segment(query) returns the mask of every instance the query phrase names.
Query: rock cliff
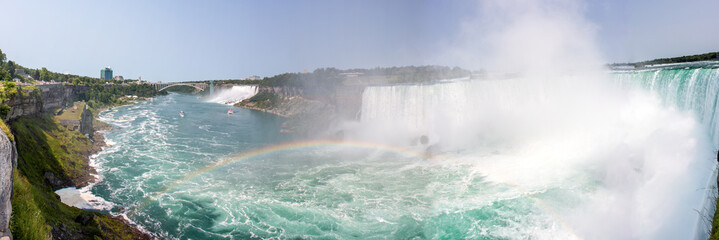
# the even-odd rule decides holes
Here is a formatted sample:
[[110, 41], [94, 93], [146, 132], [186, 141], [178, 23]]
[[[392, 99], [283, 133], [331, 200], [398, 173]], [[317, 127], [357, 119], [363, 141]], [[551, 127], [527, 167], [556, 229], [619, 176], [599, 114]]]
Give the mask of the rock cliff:
[[259, 98], [247, 99], [234, 105], [241, 107], [271, 113], [286, 118], [281, 131], [287, 133], [294, 133], [309, 136], [333, 135], [333, 127], [341, 121], [358, 120], [361, 103], [361, 99], [364, 86], [342, 86], [321, 90], [311, 90], [295, 87], [283, 86], [279, 87], [259, 86], [258, 93]]
[[7, 105], [11, 107], [11, 110], [5, 120], [10, 121], [22, 116], [28, 116], [47, 111], [56, 108], [69, 105], [80, 95], [89, 90], [89, 87], [83, 86], [66, 85], [58, 84], [53, 84], [49, 85], [38, 85], [36, 90], [22, 90], [22, 93], [8, 100]]
[[93, 123], [93, 115], [91, 111], [89, 110], [87, 105], [85, 105], [82, 114], [81, 112], [79, 131], [83, 134], [92, 138], [94, 132]]
[[0, 131], [0, 237], [10, 235], [9, 224], [12, 210], [11, 203], [12, 189], [13, 185], [12, 180], [12, 176], [13, 168], [15, 164], [17, 156], [13, 143], [9, 139], [3, 131]]

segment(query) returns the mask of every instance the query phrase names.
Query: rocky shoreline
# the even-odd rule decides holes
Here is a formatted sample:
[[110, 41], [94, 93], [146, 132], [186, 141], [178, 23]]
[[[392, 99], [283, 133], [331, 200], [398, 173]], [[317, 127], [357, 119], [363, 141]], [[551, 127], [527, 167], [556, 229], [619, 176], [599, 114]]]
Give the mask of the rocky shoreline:
[[323, 132], [329, 126], [333, 125], [333, 120], [337, 119], [337, 115], [336, 106], [322, 101], [306, 99], [300, 96], [279, 96], [273, 105], [270, 101], [260, 102], [252, 102], [249, 98], [233, 105], [242, 108], [259, 111], [271, 114], [284, 118], [285, 120], [280, 131], [282, 133], [306, 135], [307, 136], [314, 134]]
[[235, 106], [247, 109], [259, 111], [275, 115], [280, 117], [287, 118], [288, 118], [288, 116], [275, 109], [272, 109], [262, 108], [249, 104], [244, 104], [238, 103], [233, 106]]
[[[111, 131], [115, 128], [113, 126], [95, 119], [96, 117], [92, 116], [92, 120], [99, 124], [93, 124], [92, 134], [88, 136], [92, 142], [92, 147], [83, 153], [84, 157], [84, 163], [86, 167], [80, 177], [69, 180], [69, 184], [58, 179], [53, 176], [46, 176], [46, 179], [52, 184], [54, 189], [71, 185], [78, 189], [85, 187], [97, 180], [96, 176], [97, 171], [91, 163], [91, 156], [103, 151], [105, 147], [108, 147], [104, 136], [106, 131]], [[131, 235], [133, 239], [157, 239], [157, 238], [132, 222], [119, 214], [107, 213], [106, 216], [119, 222], [124, 225], [123, 234]], [[61, 239], [73, 239], [77, 237], [67, 230], [67, 226], [62, 225], [52, 228], [53, 237]], [[79, 215], [75, 221], [84, 225], [92, 221], [95, 216], [93, 214]], [[98, 114], [109, 109], [108, 107], [98, 110]]]
[[[90, 163], [90, 156], [94, 155], [104, 150], [104, 148], [109, 146], [105, 143], [104, 131], [111, 131], [115, 128], [112, 125], [95, 119], [95, 115], [92, 120], [103, 124], [100, 126], [93, 127], [93, 134], [91, 137], [93, 144], [92, 150], [88, 152], [86, 157], [89, 168], [88, 173], [92, 178], [82, 182], [82, 186], [78, 185], [77, 188], [84, 187], [91, 183], [95, 182], [97, 179], [93, 175], [97, 174], [97, 170]], [[141, 228], [124, 217], [119, 215], [107, 214], [111, 218], [120, 221], [130, 231], [126, 234], [132, 235], [134, 239], [159, 239], [150, 233], [141, 229]], [[111, 108], [103, 108], [98, 110], [98, 114], [110, 109]]]

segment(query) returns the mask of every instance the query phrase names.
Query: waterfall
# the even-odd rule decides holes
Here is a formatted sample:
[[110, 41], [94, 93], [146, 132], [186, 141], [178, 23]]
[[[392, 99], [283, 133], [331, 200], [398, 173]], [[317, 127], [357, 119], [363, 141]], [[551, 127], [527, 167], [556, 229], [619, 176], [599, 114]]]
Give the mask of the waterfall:
[[[719, 143], [719, 119], [715, 112], [719, 95], [719, 69], [713, 66], [671, 67], [643, 70], [611, 72], [608, 77], [570, 73], [560, 77], [521, 78], [501, 80], [460, 80], [430, 84], [373, 86], [363, 92], [359, 132], [349, 133], [355, 137], [388, 143], [406, 145], [421, 136], [428, 136], [430, 144], [442, 146], [441, 152], [472, 165], [490, 181], [510, 184], [529, 191], [550, 191], [557, 185], [579, 189], [567, 198], [583, 198], [581, 205], [555, 210], [564, 213], [571, 221], [569, 228], [580, 236], [596, 238], [638, 238], [643, 239], [672, 238], [706, 238], [706, 217], [712, 219], [714, 207], [712, 199], [716, 194], [716, 162], [712, 151]], [[591, 180], [582, 184], [573, 179], [577, 176]]]
[[216, 92], [212, 94], [208, 97], [208, 102], [214, 102], [224, 104], [232, 105], [241, 101], [253, 97], [257, 92], [257, 86], [249, 85], [244, 85], [240, 86], [233, 86], [229, 89], [220, 89]]
[[[661, 97], [664, 103], [693, 113], [706, 130], [711, 138], [711, 144], [715, 152], [719, 143], [719, 120], [717, 114], [717, 101], [719, 101], [719, 68], [715, 65], [700, 67], [671, 68], [667, 69], [662, 68], [638, 71], [626, 71], [614, 72], [613, 76], [618, 83], [622, 87], [647, 89]], [[703, 207], [699, 209], [700, 217], [697, 221], [695, 239], [708, 239], [707, 233], [711, 231], [711, 223], [715, 210], [715, 199], [717, 195], [717, 171], [716, 166], [706, 185], [704, 192], [704, 198]]]
[[655, 69], [651, 70], [614, 72], [613, 76], [621, 86], [642, 88], [652, 91], [662, 98], [665, 103], [674, 105], [679, 108], [691, 111], [695, 113], [699, 121], [707, 127], [712, 138], [712, 142], [715, 146], [719, 145], [719, 116], [716, 115], [717, 104], [717, 100], [719, 96], [719, 68], [711, 67], [706, 68]]

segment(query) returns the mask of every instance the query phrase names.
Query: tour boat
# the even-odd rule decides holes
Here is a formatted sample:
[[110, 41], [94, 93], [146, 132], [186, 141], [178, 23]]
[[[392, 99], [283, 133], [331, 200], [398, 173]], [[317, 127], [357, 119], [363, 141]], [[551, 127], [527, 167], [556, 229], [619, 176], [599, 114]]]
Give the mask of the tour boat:
[[180, 111], [179, 115], [181, 116], [179, 117], [184, 117], [185, 115], [184, 111]]
[[227, 112], [228, 115], [232, 115], [234, 113], [233, 109], [229, 109]]

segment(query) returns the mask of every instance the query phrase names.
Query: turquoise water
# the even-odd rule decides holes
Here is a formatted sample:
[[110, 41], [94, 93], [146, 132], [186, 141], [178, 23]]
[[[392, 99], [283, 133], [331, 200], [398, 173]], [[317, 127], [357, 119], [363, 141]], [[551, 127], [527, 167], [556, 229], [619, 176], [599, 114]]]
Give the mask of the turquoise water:
[[[187, 181], [161, 195], [156, 195], [192, 172], [241, 152], [294, 140], [279, 133], [281, 120], [269, 114], [237, 108], [230, 118], [225, 113], [229, 106], [204, 102], [192, 96], [174, 94], [134, 105], [115, 108], [101, 114], [101, 119], [119, 127], [105, 136], [111, 145], [95, 159], [102, 180], [93, 187], [92, 193], [116, 205], [116, 209], [143, 228], [164, 238], [189, 239], [307, 238], [312, 239], [445, 239], [465, 238], [492, 239], [524, 238], [541, 234], [555, 236], [562, 231], [562, 222], [555, 219], [547, 205], [576, 204], [576, 199], [566, 198], [574, 183], [530, 193], [523, 192], [509, 185], [485, 181], [482, 173], [465, 164], [425, 160], [390, 151], [334, 146], [308, 148], [269, 153], [227, 165]], [[178, 116], [180, 109], [186, 112], [185, 119]]]
[[[283, 119], [264, 113], [235, 107], [233, 116], [225, 114], [230, 106], [204, 101], [194, 96], [173, 94], [133, 105], [114, 108], [100, 114], [100, 119], [118, 127], [105, 137], [110, 145], [93, 160], [101, 178], [90, 190], [112, 204], [116, 211], [158, 237], [172, 239], [652, 239], [684, 239], [702, 236], [706, 194], [715, 164], [711, 150], [717, 136], [715, 115], [719, 70], [712, 68], [614, 72], [604, 93], [597, 85], [570, 78], [546, 85], [520, 79], [497, 81], [465, 81], [426, 85], [377, 86], [364, 90], [361, 121], [344, 125], [347, 144], [329, 144], [298, 148], [277, 148], [218, 167], [209, 167], [259, 149], [303, 140], [280, 132]], [[424, 133], [439, 152], [431, 158], [416, 157], [427, 149], [409, 143]], [[352, 144], [356, 139], [373, 144]]]
[[614, 79], [622, 86], [633, 88], [640, 88], [648, 90], [660, 96], [666, 103], [677, 107], [683, 109], [692, 111], [697, 116], [698, 120], [705, 124], [709, 133], [713, 136], [712, 140], [714, 144], [719, 144], [719, 115], [716, 114], [717, 104], [717, 100], [719, 100], [719, 63], [715, 63], [708, 66], [690, 67], [683, 67], [683, 64], [673, 68], [659, 68], [636, 71], [631, 71], [617, 72], [613, 73]]

